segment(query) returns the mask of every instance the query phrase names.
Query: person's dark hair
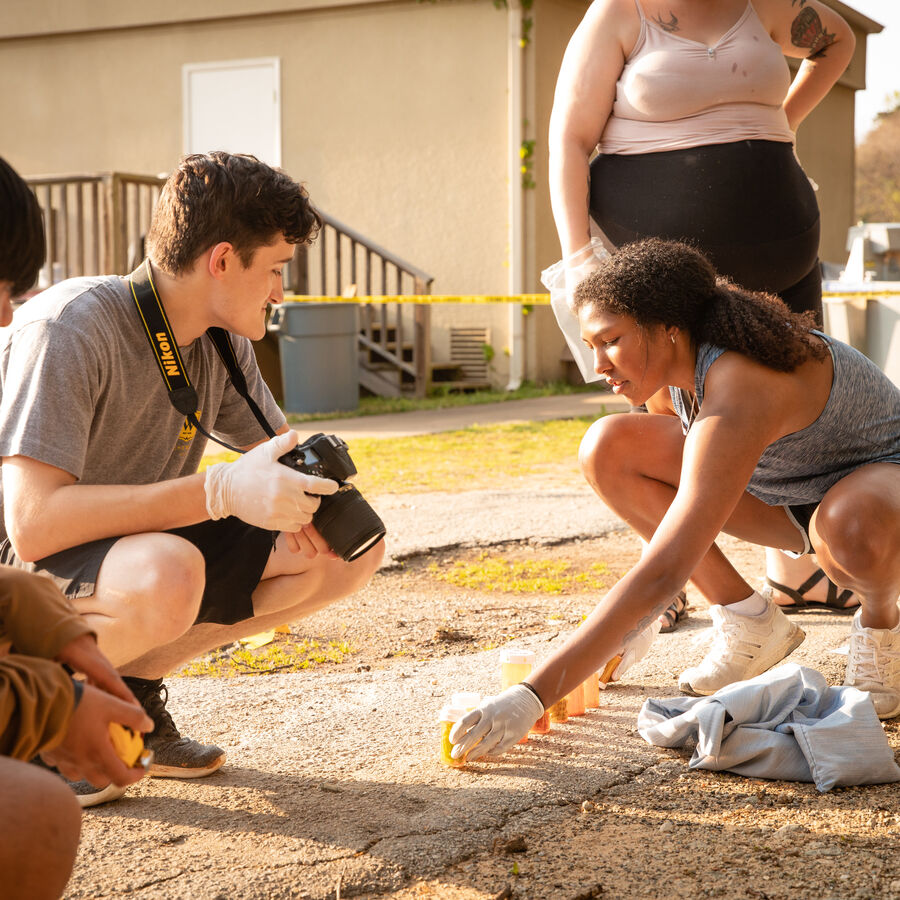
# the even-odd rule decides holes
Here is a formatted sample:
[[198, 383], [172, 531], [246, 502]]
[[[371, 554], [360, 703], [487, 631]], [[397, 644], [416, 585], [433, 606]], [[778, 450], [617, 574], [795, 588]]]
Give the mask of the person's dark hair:
[[706, 343], [737, 352], [778, 371], [791, 372], [809, 358], [824, 358], [828, 348], [809, 331], [817, 326], [813, 312], [794, 313], [778, 298], [769, 294], [742, 289], [719, 275], [704, 255], [686, 244], [650, 238], [620, 247], [576, 288], [573, 302], [576, 312], [583, 307], [593, 307], [632, 317], [642, 327], [675, 326], [689, 334], [695, 344]]
[[280, 170], [271, 167], [252, 156], [215, 152], [185, 156], [163, 186], [147, 237], [147, 252], [153, 262], [169, 275], [176, 276], [189, 271], [202, 253], [219, 242], [231, 242], [243, 266], [248, 267], [257, 248], [271, 244], [282, 236], [290, 245], [314, 241], [322, 222], [304, 188]]
[[26, 292], [35, 282], [45, 259], [46, 247], [41, 210], [34, 194], [25, 182], [6, 161], [0, 158], [0, 280], [12, 282], [11, 296], [16, 298]]

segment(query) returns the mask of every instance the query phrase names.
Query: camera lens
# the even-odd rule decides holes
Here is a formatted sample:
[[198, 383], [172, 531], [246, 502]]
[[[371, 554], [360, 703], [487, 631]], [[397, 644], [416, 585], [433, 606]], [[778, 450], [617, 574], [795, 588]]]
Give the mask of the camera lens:
[[332, 549], [345, 561], [352, 561], [366, 552], [385, 535], [386, 529], [380, 517], [351, 483], [344, 483], [335, 494], [322, 496], [320, 505], [313, 517], [313, 524]]

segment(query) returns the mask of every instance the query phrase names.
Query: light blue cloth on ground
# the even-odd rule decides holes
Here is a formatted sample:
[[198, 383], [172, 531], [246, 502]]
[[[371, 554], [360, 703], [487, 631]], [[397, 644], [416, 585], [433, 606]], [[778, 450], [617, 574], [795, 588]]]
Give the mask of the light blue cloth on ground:
[[785, 664], [754, 678], [729, 685], [708, 697], [683, 697], [645, 700], [638, 717], [638, 731], [650, 745], [680, 748], [693, 738], [698, 743], [688, 766], [766, 779], [813, 782], [822, 793], [836, 786], [900, 782], [900, 770], [868, 694], [851, 687], [830, 687], [821, 672], [794, 664]]

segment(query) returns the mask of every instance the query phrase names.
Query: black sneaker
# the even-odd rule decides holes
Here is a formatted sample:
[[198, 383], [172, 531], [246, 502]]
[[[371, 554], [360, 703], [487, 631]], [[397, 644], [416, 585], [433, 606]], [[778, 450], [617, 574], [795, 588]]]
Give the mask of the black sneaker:
[[151, 680], [125, 677], [124, 680], [155, 725], [154, 731], [144, 736], [145, 747], [153, 751], [154, 757], [148, 771], [149, 776], [180, 778], [199, 778], [210, 774], [220, 768], [225, 762], [225, 752], [217, 746], [201, 744], [189, 738], [182, 737], [166, 708], [168, 692], [161, 679]]

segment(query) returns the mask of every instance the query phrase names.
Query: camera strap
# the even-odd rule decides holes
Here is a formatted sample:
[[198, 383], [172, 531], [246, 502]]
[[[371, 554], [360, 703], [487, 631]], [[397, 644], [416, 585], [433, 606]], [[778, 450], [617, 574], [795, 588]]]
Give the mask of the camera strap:
[[[239, 454], [243, 451], [213, 437], [200, 424], [197, 418], [198, 396], [188, 376], [169, 322], [152, 279], [149, 260], [145, 260], [128, 278], [131, 292], [172, 404], [179, 413], [185, 416], [187, 422], [204, 436]], [[275, 433], [249, 392], [245, 377], [239, 365], [230, 336], [223, 328], [211, 327], [206, 332], [222, 360], [235, 389], [246, 402], [268, 437], [274, 437]]]

